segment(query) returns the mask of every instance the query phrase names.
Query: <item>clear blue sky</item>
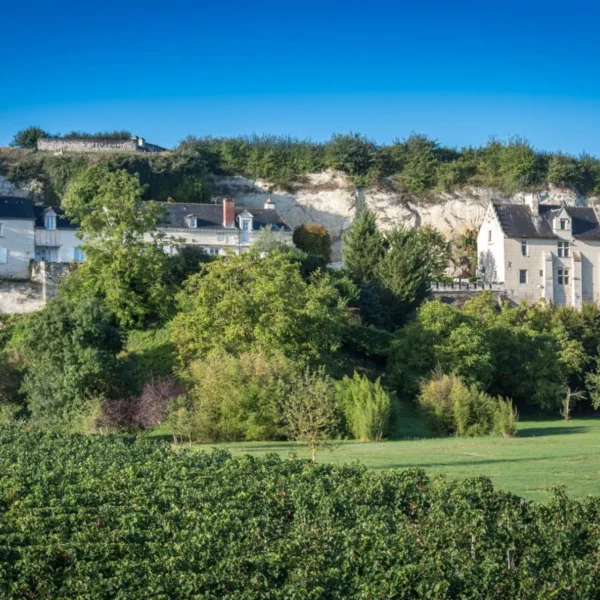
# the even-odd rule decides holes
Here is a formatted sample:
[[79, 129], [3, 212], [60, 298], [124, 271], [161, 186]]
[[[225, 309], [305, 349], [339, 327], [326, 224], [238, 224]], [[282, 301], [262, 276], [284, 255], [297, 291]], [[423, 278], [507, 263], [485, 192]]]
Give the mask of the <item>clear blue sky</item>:
[[600, 154], [600, 7], [593, 1], [513, 1], [356, 0], [211, 2], [137, 0], [91, 2], [5, 0], [0, 11], [0, 47], [4, 59], [0, 69], [0, 145], [7, 145], [15, 131], [33, 123], [51, 131], [128, 129], [154, 143], [171, 146], [187, 135], [288, 134], [322, 140], [334, 132], [358, 131], [382, 143], [407, 136], [411, 131], [423, 132], [449, 146], [480, 145], [492, 134], [503, 138], [520, 133], [540, 149]]

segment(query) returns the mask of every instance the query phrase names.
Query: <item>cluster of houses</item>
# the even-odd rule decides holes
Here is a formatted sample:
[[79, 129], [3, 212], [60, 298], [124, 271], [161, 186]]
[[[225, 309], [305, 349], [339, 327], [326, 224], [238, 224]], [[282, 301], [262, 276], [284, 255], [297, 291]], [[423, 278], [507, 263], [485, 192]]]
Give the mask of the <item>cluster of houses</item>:
[[[533, 195], [527, 204], [490, 203], [478, 235], [478, 272], [482, 282], [500, 285], [506, 295], [515, 301], [537, 302], [541, 298], [552, 304], [580, 307], [582, 302], [600, 302], [600, 223], [596, 210], [592, 207], [539, 204]], [[85, 261], [76, 227], [64, 214], [61, 208], [37, 205], [29, 198], [0, 196], [0, 279], [28, 279], [32, 262], [65, 263]], [[203, 248], [208, 254], [239, 253], [247, 251], [256, 241], [260, 231], [267, 227], [291, 239], [292, 232], [275, 209], [274, 203], [269, 199], [262, 208], [237, 208], [233, 199], [227, 197], [219, 204], [163, 203], [166, 216], [157, 228], [179, 244]]]
[[[0, 279], [28, 279], [32, 262], [46, 261], [52, 263], [82, 262], [85, 258], [81, 248], [81, 241], [77, 235], [77, 226], [68, 219], [60, 208], [36, 205], [31, 199], [18, 197], [0, 196]], [[163, 203], [166, 218], [158, 225], [158, 229], [177, 242], [202, 248], [209, 254], [222, 254], [227, 250], [236, 253], [246, 252], [256, 241], [258, 234], [265, 226], [291, 240], [291, 230], [276, 211], [274, 203], [270, 199], [266, 201], [263, 208], [255, 209], [236, 208], [234, 200], [226, 197], [220, 204], [197, 204]]]

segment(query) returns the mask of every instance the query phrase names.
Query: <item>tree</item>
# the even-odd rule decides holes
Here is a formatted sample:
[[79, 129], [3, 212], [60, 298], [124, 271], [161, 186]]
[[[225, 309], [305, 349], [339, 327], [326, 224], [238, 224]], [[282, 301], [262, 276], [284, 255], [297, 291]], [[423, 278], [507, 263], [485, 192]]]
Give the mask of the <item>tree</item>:
[[152, 320], [164, 321], [170, 314], [172, 306], [172, 296], [169, 279], [169, 260], [165, 250], [166, 242], [164, 236], [156, 231], [156, 225], [163, 213], [162, 208], [152, 202], [141, 201], [144, 191], [137, 175], [131, 175], [124, 170], [111, 172], [105, 164], [89, 167], [70, 187], [64, 205], [67, 215], [79, 225], [86, 261], [69, 277], [64, 291], [75, 297], [100, 295], [124, 327], [139, 327]]
[[396, 177], [403, 189], [412, 194], [419, 195], [423, 194], [426, 190], [431, 188], [435, 185], [436, 172], [439, 162], [436, 156], [436, 152], [437, 144], [424, 135], [412, 134], [401, 146], [400, 159], [401, 171]]
[[32, 126], [25, 129], [18, 131], [14, 136], [11, 142], [11, 146], [26, 149], [36, 149], [38, 140], [44, 137], [52, 137], [50, 133], [36, 126]]
[[382, 299], [388, 310], [392, 323], [397, 326], [404, 322], [410, 312], [416, 308], [427, 297], [432, 271], [428, 254], [424, 249], [424, 245], [416, 230], [401, 227], [386, 233], [385, 240], [387, 249], [376, 270], [376, 277], [383, 291]]
[[290, 242], [286, 234], [282, 231], [274, 231], [270, 225], [262, 228], [259, 232], [253, 245], [253, 249], [259, 253], [263, 253], [268, 254], [276, 250], [284, 252], [293, 250], [293, 246]]
[[254, 252], [223, 257], [219, 260], [202, 266], [200, 273], [191, 276], [177, 297], [179, 311], [171, 323], [172, 338], [183, 361], [205, 356], [212, 350], [220, 350], [236, 355], [254, 348], [261, 348], [269, 353], [278, 352], [301, 361], [318, 361], [340, 346], [342, 331], [345, 324], [344, 302], [328, 276], [318, 271], [306, 280], [302, 277], [298, 261], [291, 255], [276, 251], [263, 258]]
[[63, 297], [51, 300], [44, 310], [33, 315], [24, 326], [24, 334], [20, 343], [25, 359], [26, 371], [22, 387], [32, 419], [42, 427], [73, 427], [74, 418], [81, 414], [89, 400], [109, 393], [112, 385], [111, 379], [115, 371], [117, 354], [122, 348], [122, 340], [113, 315], [104, 304], [97, 300], [71, 302]]
[[339, 424], [339, 417], [336, 405], [334, 388], [322, 369], [312, 370], [307, 369], [296, 377], [290, 386], [288, 393], [282, 405], [282, 414], [286, 432], [289, 439], [303, 443], [310, 447], [313, 463], [316, 459], [316, 452], [319, 447], [327, 446], [335, 435]]
[[344, 234], [343, 239], [342, 256], [345, 267], [357, 283], [374, 280], [377, 267], [384, 254], [384, 247], [383, 238], [378, 229], [375, 214], [369, 210], [363, 210]]
[[331, 255], [332, 251], [331, 244], [331, 238], [329, 233], [325, 227], [319, 224], [305, 224], [296, 228], [293, 233], [293, 242], [297, 248], [313, 255], [321, 256], [327, 263], [331, 262]]
[[340, 134], [334, 134], [331, 139], [327, 144], [325, 154], [327, 163], [331, 168], [341, 170], [347, 173], [353, 181], [359, 184], [365, 184], [369, 171], [376, 165], [377, 151], [375, 144], [359, 133], [351, 133], [346, 135]]
[[354, 438], [365, 441], [380, 441], [388, 432], [391, 413], [394, 400], [382, 386], [379, 378], [373, 383], [366, 377], [355, 372], [352, 378], [345, 376], [342, 381], [337, 382], [336, 387], [338, 402], [343, 411], [347, 427]]

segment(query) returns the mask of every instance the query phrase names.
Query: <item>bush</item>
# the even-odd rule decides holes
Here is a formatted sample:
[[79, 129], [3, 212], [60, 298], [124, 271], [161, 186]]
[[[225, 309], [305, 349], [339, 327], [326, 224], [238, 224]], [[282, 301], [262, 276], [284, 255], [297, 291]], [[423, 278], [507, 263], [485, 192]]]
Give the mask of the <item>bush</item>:
[[507, 436], [516, 435], [517, 414], [510, 401], [494, 398], [482, 392], [474, 384], [468, 385], [455, 375], [444, 375], [440, 370], [436, 370], [428, 381], [424, 381], [421, 386], [421, 391], [417, 399], [422, 414], [433, 433], [439, 435], [456, 435], [462, 437], [469, 437], [487, 435], [491, 433]]
[[193, 362], [187, 372], [189, 387], [186, 397], [172, 404], [169, 420], [176, 435], [197, 441], [212, 442], [277, 439], [282, 437], [280, 410], [285, 388], [295, 368], [292, 362], [279, 355], [268, 357], [264, 351], [257, 350], [244, 353], [239, 358], [222, 352], [212, 354], [206, 359]]
[[331, 262], [331, 255], [332, 251], [331, 244], [331, 238], [329, 233], [325, 227], [319, 224], [306, 224], [296, 228], [293, 233], [293, 242], [297, 248], [306, 252], [312, 254], [322, 257], [327, 263]]
[[504, 400], [499, 398], [494, 416], [494, 433], [507, 437], [514, 437], [517, 433], [518, 412], [510, 400]]
[[386, 392], [378, 378], [374, 383], [355, 372], [353, 378], [346, 377], [336, 385], [337, 401], [344, 415], [346, 426], [353, 438], [363, 441], [379, 441], [388, 433], [390, 420], [390, 416], [395, 398]]

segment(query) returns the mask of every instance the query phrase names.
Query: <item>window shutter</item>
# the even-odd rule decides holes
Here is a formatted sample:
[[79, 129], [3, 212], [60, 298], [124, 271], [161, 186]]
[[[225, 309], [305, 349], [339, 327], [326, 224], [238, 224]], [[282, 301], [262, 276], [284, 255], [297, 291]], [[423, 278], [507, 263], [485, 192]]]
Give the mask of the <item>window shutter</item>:
[[8, 261], [8, 249], [6, 248], [0, 248], [0, 264], [6, 264]]

